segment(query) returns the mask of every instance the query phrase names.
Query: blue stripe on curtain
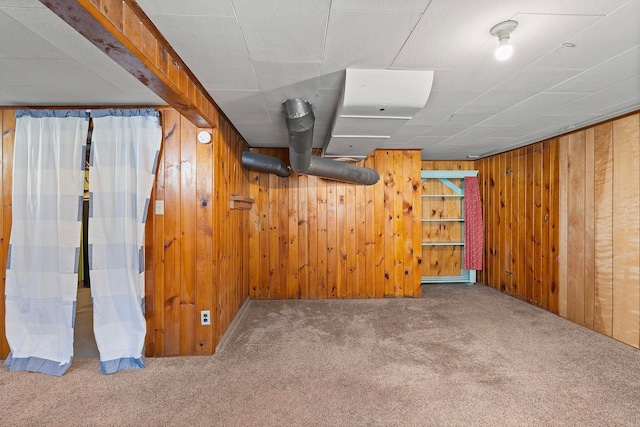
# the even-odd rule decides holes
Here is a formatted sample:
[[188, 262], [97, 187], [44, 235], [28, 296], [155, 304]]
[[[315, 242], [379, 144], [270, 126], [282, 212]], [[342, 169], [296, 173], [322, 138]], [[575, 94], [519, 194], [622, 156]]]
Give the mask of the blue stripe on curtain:
[[25, 371], [45, 373], [56, 376], [62, 376], [70, 366], [71, 362], [63, 364], [54, 361], [36, 357], [22, 358], [14, 358], [11, 353], [10, 353], [4, 363], [7, 367], [8, 365], [10, 371]]
[[122, 117], [134, 117], [138, 116], [145, 117], [158, 117], [161, 115], [157, 110], [149, 108], [141, 108], [139, 109], [106, 109], [92, 110], [90, 114], [92, 118], [100, 118], [109, 116]]
[[121, 358], [108, 361], [100, 361], [100, 369], [103, 374], [110, 374], [115, 373], [119, 371], [137, 369], [144, 368], [144, 363], [142, 359], [134, 358], [131, 357], [127, 358]]
[[144, 217], [154, 180], [155, 167], [162, 137], [158, 111], [151, 109], [108, 109], [92, 111], [93, 127], [90, 172], [91, 216], [88, 233], [94, 316], [94, 332], [100, 355], [100, 367], [104, 374], [144, 367], [142, 351], [146, 332], [146, 323], [144, 315], [144, 253], [140, 250], [144, 242]]
[[89, 119], [89, 116], [86, 110], [73, 109], [65, 110], [37, 109], [21, 109], [17, 110], [15, 115], [16, 119], [23, 117], [42, 118], [52, 117], [53, 118], [60, 118], [77, 117]]
[[78, 198], [82, 196], [84, 176], [83, 169], [78, 167], [84, 160], [82, 154], [88, 131], [88, 113], [84, 110], [17, 110], [13, 165], [12, 208], [12, 226], [6, 274], [5, 299], [5, 318], [6, 336], [11, 352], [5, 363], [11, 371], [26, 370], [61, 376], [70, 365], [73, 358], [73, 334], [75, 298], [77, 293], [76, 252], [80, 238], [80, 222], [77, 212]]

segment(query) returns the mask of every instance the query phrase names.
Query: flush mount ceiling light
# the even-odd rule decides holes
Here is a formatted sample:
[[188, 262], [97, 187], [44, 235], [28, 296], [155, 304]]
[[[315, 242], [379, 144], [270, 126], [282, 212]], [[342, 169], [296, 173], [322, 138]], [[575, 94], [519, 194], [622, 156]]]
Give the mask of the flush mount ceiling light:
[[512, 32], [517, 28], [519, 22], [512, 20], [508, 20], [497, 24], [490, 29], [490, 34], [499, 38], [499, 47], [495, 50], [495, 55], [497, 59], [502, 61], [507, 59], [511, 56], [513, 51], [513, 47], [509, 44], [510, 34]]

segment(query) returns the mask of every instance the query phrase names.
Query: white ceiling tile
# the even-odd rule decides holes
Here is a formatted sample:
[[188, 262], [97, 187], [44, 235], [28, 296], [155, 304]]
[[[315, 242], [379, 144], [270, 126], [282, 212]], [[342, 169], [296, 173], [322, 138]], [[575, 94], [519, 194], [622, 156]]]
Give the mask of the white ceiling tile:
[[587, 69], [618, 55], [640, 44], [640, 25], [638, 25], [638, 16], [640, 16], [640, 1], [634, 0], [629, 2], [609, 15], [599, 20], [592, 25], [572, 37], [568, 37], [561, 42], [570, 42], [575, 44], [575, 48], [566, 48], [558, 47], [537, 62], [535, 66], [550, 68], [580, 68]]
[[431, 0], [415, 0], [391, 1], [385, 0], [333, 0], [331, 4], [331, 9], [342, 10], [377, 11], [396, 12], [417, 12], [421, 13], [425, 11]]
[[488, 119], [481, 124], [486, 125], [515, 125], [526, 121], [530, 122], [537, 119], [541, 115], [549, 112], [578, 100], [586, 97], [589, 94], [553, 93], [541, 93], [531, 98]]
[[423, 133], [424, 136], [442, 136], [449, 137], [455, 135], [464, 130], [491, 117], [491, 114], [452, 114], [451, 116], [440, 123], [430, 128]]
[[278, 108], [274, 109], [269, 109], [268, 111], [273, 132], [277, 134], [287, 134], [288, 130], [287, 129], [285, 116], [282, 108]]
[[341, 70], [321, 75], [319, 81], [319, 89], [341, 89], [345, 81], [346, 69]]
[[313, 110], [316, 121], [330, 122], [332, 119], [337, 106], [339, 90], [335, 89], [318, 89], [315, 97], [311, 101]]
[[541, 69], [529, 67], [499, 83], [486, 93], [479, 96], [457, 111], [457, 113], [488, 113], [497, 114], [504, 110], [505, 105], [516, 105], [526, 100], [532, 96], [540, 92], [550, 88], [580, 73], [582, 70], [548, 69]]
[[391, 66], [399, 50], [405, 42], [414, 27], [419, 15], [408, 13], [367, 12], [332, 10], [328, 26], [322, 73], [325, 74], [348, 68], [362, 68], [385, 69]]
[[0, 0], [0, 8], [9, 7], [32, 8], [40, 8], [42, 9], [47, 8], [38, 0]]
[[262, 0], [233, 0], [238, 20], [252, 60], [267, 62], [305, 62], [316, 63], [322, 61], [326, 25], [329, 13], [330, 0], [302, 1], [272, 0], [267, 2]]
[[558, 106], [554, 108], [550, 107], [547, 111], [543, 112], [544, 116], [587, 114], [592, 114], [597, 112], [608, 106], [614, 106], [620, 103], [628, 103], [640, 105], [640, 79], [634, 77], [604, 89], [594, 94], [586, 96], [567, 104]]
[[569, 1], [547, 0], [532, 0], [518, 11], [522, 13], [543, 14], [572, 14], [585, 15], [589, 14], [596, 15], [605, 15], [610, 13], [629, 0], [577, 0]]
[[609, 86], [613, 86], [615, 83], [634, 78], [637, 74], [640, 66], [640, 45], [620, 55], [598, 65], [593, 68], [574, 77], [547, 90], [549, 92], [567, 92], [590, 93], [597, 92]]
[[[137, 93], [149, 92], [144, 99], [159, 99], [139, 81], [86, 39], [78, 34], [67, 24], [47, 9], [23, 9], [11, 9], [11, 15], [25, 27], [37, 34], [58, 49], [51, 48], [65, 53], [64, 58], [74, 58], [78, 64], [84, 64], [89, 73], [93, 73], [119, 87], [145, 89]], [[50, 57], [46, 54], [43, 58]]]
[[[3, 57], [26, 58], [42, 59], [43, 58], [63, 58], [67, 56], [48, 41], [29, 29], [29, 25], [23, 25], [20, 21], [21, 18], [32, 22], [35, 26], [44, 25], [51, 20], [51, 12], [47, 11], [43, 14], [36, 10], [29, 8], [9, 8], [4, 10], [4, 13], [0, 11], [0, 27], [3, 34], [9, 35], [13, 39], [13, 43], [2, 43], [1, 49]], [[30, 15], [37, 18], [28, 19]], [[44, 14], [44, 19], [37, 19], [43, 16]]]
[[446, 119], [459, 109], [470, 102], [479, 95], [473, 92], [448, 92], [442, 91], [436, 88], [432, 90], [424, 108], [413, 117], [405, 126], [420, 125], [435, 125]]
[[446, 140], [447, 144], [468, 146], [476, 143], [484, 138], [499, 136], [499, 132], [509, 128], [508, 126], [489, 126], [475, 125], [451, 137]]
[[253, 61], [253, 65], [258, 81], [261, 90], [266, 91], [304, 82], [309, 82], [316, 90], [318, 83], [318, 78], [320, 74], [320, 63], [287, 63], [263, 62]]
[[300, 98], [307, 100], [314, 105], [317, 92], [317, 80], [313, 80], [290, 84], [290, 85], [262, 92], [267, 108], [272, 109], [280, 108], [287, 99]]
[[225, 16], [231, 17], [235, 16], [233, 6], [230, 0], [182, 0], [178, 1], [172, 0], [136, 0], [138, 4], [147, 15], [195, 15], [218, 16], [220, 17]]
[[466, 0], [433, 0], [425, 13], [392, 65], [399, 68], [452, 69], [460, 66], [484, 44], [490, 37], [489, 31], [492, 26], [501, 21], [511, 18], [528, 0], [509, 1], [491, 0], [470, 2]]
[[404, 143], [408, 142], [412, 139], [425, 133], [428, 129], [432, 127], [431, 125], [414, 125], [410, 126], [406, 125], [400, 128], [391, 136], [390, 141], [397, 143]]
[[422, 136], [418, 136], [413, 138], [408, 145], [412, 148], [419, 149], [423, 149], [434, 146], [440, 143], [446, 139], [446, 137]]
[[235, 18], [204, 16], [178, 16], [152, 15], [153, 21], [190, 69], [207, 89], [244, 90], [253, 90], [258, 88], [257, 80], [239, 27]]
[[257, 91], [233, 91], [213, 90], [209, 92], [221, 108], [234, 124], [245, 123], [258, 123], [271, 124], [270, 118], [263, 98], [261, 92]]

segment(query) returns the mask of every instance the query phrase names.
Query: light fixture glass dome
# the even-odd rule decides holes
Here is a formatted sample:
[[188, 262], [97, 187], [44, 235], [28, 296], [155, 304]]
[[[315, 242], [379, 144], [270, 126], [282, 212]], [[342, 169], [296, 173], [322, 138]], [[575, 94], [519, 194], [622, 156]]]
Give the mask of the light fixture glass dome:
[[518, 21], [508, 20], [509, 21], [504, 21], [493, 26], [490, 31], [491, 35], [498, 37], [499, 41], [499, 46], [496, 50], [495, 53], [496, 58], [501, 61], [508, 59], [513, 54], [513, 47], [509, 44], [510, 37], [510, 33], [516, 29], [518, 25]]
[[513, 52], [513, 47], [509, 43], [509, 38], [507, 37], [500, 40], [500, 45], [495, 51], [495, 56], [498, 60], [502, 61], [507, 59], [511, 57]]

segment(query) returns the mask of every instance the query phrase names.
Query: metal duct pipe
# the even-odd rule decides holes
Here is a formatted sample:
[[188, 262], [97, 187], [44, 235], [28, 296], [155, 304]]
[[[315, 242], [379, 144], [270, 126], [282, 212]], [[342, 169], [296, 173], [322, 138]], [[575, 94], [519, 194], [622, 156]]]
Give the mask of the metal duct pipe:
[[312, 141], [315, 118], [310, 104], [302, 99], [296, 98], [285, 101], [283, 105], [289, 136], [289, 150], [291, 167], [296, 173], [314, 175], [330, 179], [366, 185], [375, 184], [379, 179], [379, 175], [375, 170], [323, 158], [312, 156]]
[[286, 163], [278, 158], [246, 151], [242, 153], [242, 164], [245, 168], [262, 172], [272, 173], [281, 177], [287, 177], [290, 175], [290, 171]]

